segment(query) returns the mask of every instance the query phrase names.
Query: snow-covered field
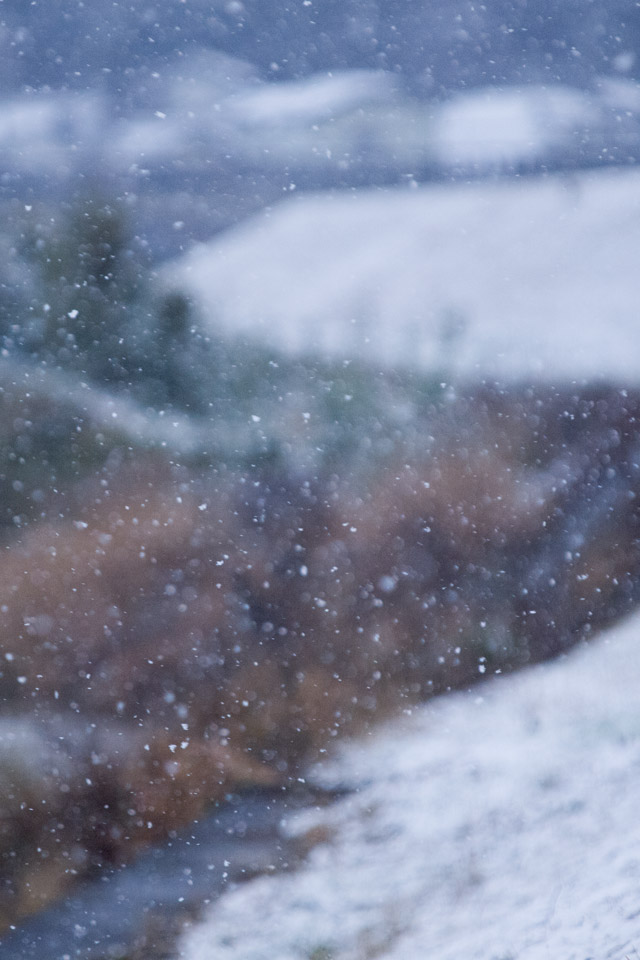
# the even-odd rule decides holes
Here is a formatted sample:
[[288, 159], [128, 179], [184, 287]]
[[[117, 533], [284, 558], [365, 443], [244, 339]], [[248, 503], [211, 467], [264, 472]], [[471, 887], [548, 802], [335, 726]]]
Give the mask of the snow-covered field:
[[435, 113], [434, 135], [437, 153], [450, 167], [460, 166], [467, 171], [499, 169], [503, 166], [535, 160], [562, 151], [567, 152], [581, 135], [600, 124], [601, 105], [585, 92], [561, 86], [540, 87], [533, 85], [529, 87], [488, 87], [455, 96]]
[[345, 357], [369, 357], [382, 364], [407, 364], [471, 376], [576, 378], [604, 376], [637, 383], [640, 369], [640, 270], [640, 171], [619, 169], [545, 178], [293, 197], [171, 263], [162, 277], [169, 286], [187, 289], [210, 324], [245, 333], [294, 352], [321, 351]]
[[306, 866], [296, 873], [260, 878], [225, 895], [183, 941], [180, 956], [189, 960], [432, 960], [623, 960], [640, 956], [640, 618], [636, 617], [563, 660], [492, 681], [467, 693], [439, 699], [372, 735], [368, 742], [351, 744], [314, 776], [325, 783], [348, 785], [355, 792], [330, 809], [305, 815], [289, 827], [300, 832], [321, 824], [331, 838], [314, 849]]

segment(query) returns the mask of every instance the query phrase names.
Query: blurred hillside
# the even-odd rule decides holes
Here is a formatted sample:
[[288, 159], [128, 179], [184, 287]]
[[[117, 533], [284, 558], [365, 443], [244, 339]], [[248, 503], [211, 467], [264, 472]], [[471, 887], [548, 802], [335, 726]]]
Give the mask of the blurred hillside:
[[582, 379], [608, 379], [631, 385], [638, 380], [638, 302], [640, 283], [635, 265], [640, 236], [640, 177], [635, 169], [509, 180], [363, 191], [353, 194], [295, 196], [167, 265], [161, 273], [164, 289], [187, 292], [202, 318], [212, 318], [211, 328], [235, 331], [298, 357], [314, 353], [340, 359], [359, 358], [384, 369], [405, 368], [453, 381], [486, 377], [508, 382], [531, 378], [552, 383]]
[[[0, 1], [0, 688], [0, 930], [21, 923], [90, 877], [105, 877], [247, 786], [287, 792], [342, 735], [354, 735], [423, 700], [563, 654], [634, 608], [640, 602], [638, 300], [640, 109], [639, 12], [629, 4], [544, 0], [480, 5], [390, 0], [112, 3]], [[97, 909], [86, 922], [101, 960]]]
[[480, 6], [467, 1], [454, 7], [443, 0], [349, 0], [293, 4], [279, 0], [196, 0], [136, 5], [117, 3], [107, 9], [97, 0], [87, 0], [80, 6], [68, 0], [24, 5], [17, 0], [3, 0], [3, 73], [16, 90], [23, 84], [86, 88], [100, 80], [120, 93], [124, 84], [136, 96], [144, 90], [152, 71], [177, 53], [184, 55], [195, 46], [216, 49], [253, 63], [263, 75], [276, 74], [291, 80], [319, 71], [355, 68], [382, 69], [399, 74], [406, 85], [418, 91], [443, 91], [492, 83], [567, 82], [582, 86], [595, 76], [625, 69], [634, 77], [640, 67], [633, 55], [638, 43], [640, 20], [636, 7], [622, 0], [611, 3], [547, 0], [530, 3], [496, 0]]
[[126, 200], [135, 216], [137, 233], [155, 261], [172, 256], [296, 190], [324, 190], [532, 173], [637, 162], [640, 142], [636, 53], [637, 12], [627, 4], [541, 2], [473, 4], [375, 2], [371, 0], [316, 4], [166, 2], [155, 5], [112, 4], [108, 13], [98, 2], [31, 4], [4, 1], [0, 21], [0, 47], [3, 79], [0, 106], [0, 202], [60, 201], [94, 184]]

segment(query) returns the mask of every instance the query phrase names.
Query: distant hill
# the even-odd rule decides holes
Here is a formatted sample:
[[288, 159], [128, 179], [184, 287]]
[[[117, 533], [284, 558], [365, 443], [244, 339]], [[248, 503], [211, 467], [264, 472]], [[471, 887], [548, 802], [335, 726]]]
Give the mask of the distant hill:
[[340, 358], [367, 359], [383, 366], [412, 366], [457, 377], [611, 378], [623, 382], [638, 382], [637, 307], [640, 285], [634, 263], [640, 239], [640, 178], [637, 171], [620, 169], [551, 177], [370, 191], [292, 198], [200, 246], [164, 269], [164, 282], [191, 295], [205, 323], [255, 338], [298, 354], [321, 352]]
[[433, 95], [443, 91], [493, 83], [560, 82], [583, 86], [596, 75], [620, 72], [639, 77], [640, 64], [634, 58], [640, 36], [640, 9], [626, 0], [535, 0], [493, 0], [482, 5], [466, 0], [456, 5], [447, 0], [315, 0], [293, 3], [289, 0], [190, 0], [189, 4], [167, 0], [155, 4], [103, 3], [99, 0], [49, 0], [30, 4], [21, 0], [4, 0], [0, 17], [0, 77], [6, 90], [47, 84], [85, 89], [100, 82], [119, 94], [141, 96], [168, 59], [199, 47], [213, 48], [247, 60], [273, 79], [299, 78], [317, 71], [358, 67], [390, 70], [402, 76], [415, 93]]

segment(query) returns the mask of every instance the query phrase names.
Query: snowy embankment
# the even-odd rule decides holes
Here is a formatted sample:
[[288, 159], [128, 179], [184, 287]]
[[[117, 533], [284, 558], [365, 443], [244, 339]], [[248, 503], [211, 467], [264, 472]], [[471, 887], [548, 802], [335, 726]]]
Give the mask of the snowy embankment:
[[636, 616], [597, 641], [563, 659], [428, 704], [362, 743], [344, 747], [337, 759], [315, 773], [323, 783], [347, 785], [356, 792], [327, 811], [306, 814], [290, 828], [301, 832], [321, 825], [331, 838], [314, 849], [306, 866], [296, 873], [261, 878], [229, 892], [183, 941], [180, 957], [193, 960], [368, 960], [373, 957], [394, 960], [533, 960], [540, 958], [623, 960], [640, 952], [640, 705], [640, 619]]
[[204, 317], [216, 327], [255, 336], [298, 354], [320, 351], [338, 356], [367, 358], [385, 365], [407, 364], [473, 378], [495, 376], [512, 380], [529, 376], [567, 379], [603, 377], [638, 382], [637, 330], [640, 284], [636, 253], [640, 247], [640, 171], [616, 170], [515, 181], [293, 197], [193, 251], [164, 270], [164, 283], [189, 292]]

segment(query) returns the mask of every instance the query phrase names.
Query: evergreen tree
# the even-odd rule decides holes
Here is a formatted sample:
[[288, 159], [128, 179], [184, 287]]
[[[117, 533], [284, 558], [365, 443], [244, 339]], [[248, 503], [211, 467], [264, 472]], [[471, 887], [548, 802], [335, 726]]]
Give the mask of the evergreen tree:
[[74, 203], [65, 217], [52, 219], [50, 226], [35, 228], [26, 248], [36, 275], [32, 315], [40, 320], [25, 320], [23, 326], [32, 328], [26, 352], [43, 364], [75, 372], [87, 380], [112, 389], [125, 390], [140, 402], [157, 407], [170, 406], [201, 414], [208, 409], [207, 387], [213, 380], [211, 341], [195, 326], [188, 298], [176, 292], [154, 300], [147, 265], [132, 249], [125, 215], [120, 204], [91, 197]]

